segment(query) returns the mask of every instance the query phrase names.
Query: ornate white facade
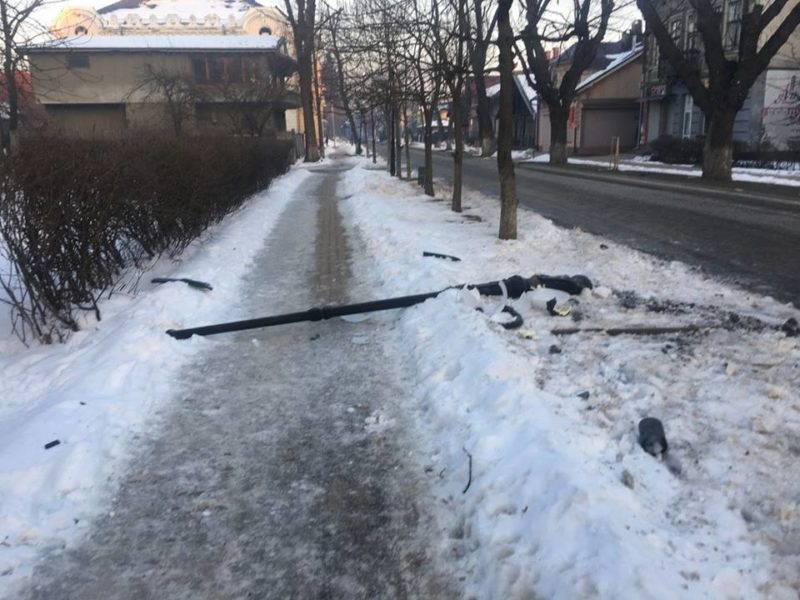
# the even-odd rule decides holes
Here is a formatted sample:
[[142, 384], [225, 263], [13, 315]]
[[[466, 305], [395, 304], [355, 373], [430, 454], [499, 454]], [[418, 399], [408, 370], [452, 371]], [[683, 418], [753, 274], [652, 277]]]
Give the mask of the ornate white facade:
[[51, 31], [56, 37], [70, 37], [78, 35], [137, 35], [156, 34], [163, 35], [212, 34], [249, 35], [270, 34], [285, 38], [290, 41], [290, 29], [285, 15], [275, 2], [260, 3], [253, 0], [123, 0], [98, 9], [77, 6], [64, 8], [52, 24]]

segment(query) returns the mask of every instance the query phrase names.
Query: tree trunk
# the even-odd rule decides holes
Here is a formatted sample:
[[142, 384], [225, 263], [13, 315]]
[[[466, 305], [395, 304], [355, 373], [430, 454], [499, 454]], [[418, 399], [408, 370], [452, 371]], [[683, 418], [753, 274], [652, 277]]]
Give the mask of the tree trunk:
[[495, 153], [496, 147], [496, 143], [491, 115], [491, 107], [490, 102], [486, 94], [485, 80], [482, 72], [479, 76], [475, 76], [477, 102], [477, 114], [479, 135], [481, 146], [481, 157], [488, 157]]
[[395, 144], [395, 120], [392, 108], [389, 108], [386, 113], [387, 117], [387, 130], [388, 134], [387, 139], [387, 143], [388, 163], [387, 167], [390, 175], [394, 176], [396, 173]]
[[360, 110], [360, 136], [364, 141], [364, 147], [367, 160], [370, 158], [370, 153], [369, 140], [366, 119], [365, 112]]
[[703, 179], [714, 181], [727, 182], [731, 181], [731, 174], [733, 155], [733, 129], [736, 115], [738, 111], [731, 108], [722, 108], [713, 112], [709, 121], [709, 130], [705, 140], [703, 159]]
[[514, 35], [510, 20], [509, 13], [513, 0], [499, 0], [497, 11], [499, 62], [501, 84], [500, 99], [497, 160], [501, 191], [501, 209], [499, 235], [499, 239], [517, 239], [517, 201], [514, 168], [511, 154], [513, 138], [513, 97], [515, 85], [513, 79], [513, 51]]
[[350, 126], [352, 134], [353, 140], [352, 140], [356, 148], [356, 155], [359, 156], [362, 154], [360, 125], [358, 128], [356, 125], [354, 115], [352, 110], [347, 109], [346, 112], [347, 116]]
[[432, 172], [433, 168], [432, 152], [433, 142], [433, 109], [429, 107], [424, 113], [425, 124], [424, 125], [424, 140], [425, 152], [424, 159], [425, 163], [424, 182], [424, 193], [432, 198], [435, 194], [433, 186], [433, 176]]
[[463, 130], [463, 112], [461, 102], [461, 86], [457, 85], [453, 91], [453, 107], [450, 124], [453, 128], [454, 134], [454, 142], [455, 148], [453, 154], [454, 165], [453, 178], [453, 192], [452, 196], [451, 207], [454, 212], [462, 212], [462, 194], [463, 172], [464, 139]]
[[402, 180], [402, 148], [401, 125], [401, 117], [399, 107], [395, 107], [394, 112], [395, 140], [395, 158], [396, 162], [395, 173], [398, 178]]
[[315, 53], [313, 64], [314, 86], [314, 93], [316, 104], [315, 108], [317, 113], [319, 155], [324, 158], [325, 154], [325, 144], [324, 146], [325, 135], [323, 127], [322, 108], [322, 99], [320, 93], [319, 72], [318, 74], [316, 55]]
[[554, 110], [550, 106], [549, 115], [551, 134], [551, 138], [549, 151], [550, 153], [549, 164], [554, 165], [567, 165], [567, 132], [568, 112], [560, 109]]
[[411, 170], [410, 151], [410, 132], [408, 124], [408, 114], [407, 105], [405, 102], [403, 106], [404, 132], [404, 136], [406, 160], [406, 169], [407, 179], [411, 181], [412, 174]]
[[318, 145], [315, 128], [314, 109], [313, 74], [314, 66], [311, 57], [307, 56], [305, 52], [298, 52], [298, 66], [301, 94], [301, 104], [303, 115], [304, 131], [305, 153], [304, 162], [317, 162], [320, 158]]
[[372, 150], [372, 160], [373, 164], [377, 164], [376, 141], [375, 122], [374, 113], [374, 109], [371, 109], [371, 116]]

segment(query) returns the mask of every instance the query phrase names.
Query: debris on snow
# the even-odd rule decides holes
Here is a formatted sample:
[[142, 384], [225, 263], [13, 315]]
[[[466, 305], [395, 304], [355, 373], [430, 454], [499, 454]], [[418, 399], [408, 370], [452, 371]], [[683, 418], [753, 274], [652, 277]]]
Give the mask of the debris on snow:
[[446, 254], [438, 253], [427, 251], [422, 252], [423, 257], [431, 257], [443, 259], [448, 259], [454, 262], [460, 262], [461, 258], [454, 256]]
[[151, 279], [151, 283], [158, 284], [173, 282], [181, 282], [185, 283], [190, 287], [204, 291], [209, 291], [214, 290], [212, 286], [206, 282], [201, 281], [189, 278], [156, 277]]
[[649, 454], [655, 457], [659, 457], [668, 451], [668, 447], [663, 426], [660, 420], [650, 417], [646, 417], [640, 421], [638, 426], [639, 434], [638, 440], [641, 447]]
[[[409, 372], [418, 393], [409, 402], [418, 413], [419, 438], [445, 469], [432, 493], [441, 501], [442, 540], [451, 540], [469, 597], [622, 597], [794, 598], [800, 585], [800, 521], [787, 500], [800, 497], [800, 480], [795, 475], [800, 424], [794, 391], [800, 387], [800, 337], [787, 337], [780, 324], [798, 316], [797, 309], [710, 278], [696, 268], [677, 262], [666, 262], [582, 231], [562, 229], [531, 211], [519, 210], [519, 240], [497, 241], [497, 201], [466, 190], [464, 199], [476, 221], [468, 227], [441, 203], [431, 203], [418, 190], [381, 172], [357, 167], [343, 174], [340, 192], [351, 197], [340, 204], [347, 224], [363, 241], [368, 252], [355, 258], [354, 268], [371, 273], [375, 292], [387, 295], [421, 292], [443, 282], [479, 281], [506, 272], [589, 272], [597, 286], [580, 297], [584, 334], [555, 336], [544, 304], [554, 296], [528, 292], [508, 303], [526, 319], [525, 335], [507, 333], [479, 316], [463, 294], [448, 293], [396, 315], [397, 344], [405, 348]], [[633, 423], [654, 412], [670, 427], [669, 450], [657, 469], [638, 445]], [[433, 243], [471, 260], [463, 262], [419, 261], [418, 254]], [[463, 446], [480, 455], [469, 494], [462, 494]], [[636, 486], [619, 485], [624, 470]], [[753, 430], [754, 418], [759, 428], [774, 427], [772, 435]], [[575, 396], [591, 389], [591, 403]], [[457, 541], [446, 533], [456, 528], [463, 533]], [[607, 329], [620, 335], [593, 335]]]

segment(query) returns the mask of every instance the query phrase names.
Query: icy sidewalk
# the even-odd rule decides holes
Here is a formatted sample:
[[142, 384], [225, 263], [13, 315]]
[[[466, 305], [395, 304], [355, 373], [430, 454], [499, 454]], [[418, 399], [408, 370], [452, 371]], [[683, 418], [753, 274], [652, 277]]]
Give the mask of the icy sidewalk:
[[[139, 294], [120, 292], [102, 302], [102, 322], [89, 318], [65, 345], [24, 347], [8, 333], [0, 341], [0, 549], [0, 598], [12, 593], [15, 583], [27, 578], [39, 552], [63, 548], [85, 534], [89, 520], [97, 514], [141, 439], [158, 424], [152, 414], [175, 393], [176, 375], [181, 367], [207, 345], [200, 339], [179, 345], [164, 334], [164, 330], [199, 320], [217, 320], [229, 317], [241, 293], [241, 279], [285, 208], [309, 173], [297, 168], [251, 199], [243, 208], [212, 229], [174, 261], [164, 257], [138, 282]], [[203, 293], [181, 284], [150, 285], [150, 277], [165, 276], [200, 278], [213, 284], [213, 293]], [[46, 451], [44, 445], [57, 439], [60, 444]]]
[[[479, 598], [795, 598], [800, 581], [800, 480], [796, 463], [800, 452], [800, 345], [776, 329], [798, 310], [711, 280], [685, 264], [664, 262], [577, 230], [567, 231], [532, 213], [520, 211], [520, 240], [506, 243], [497, 240], [497, 200], [468, 196], [464, 216], [449, 212], [448, 205], [419, 195], [418, 188], [365, 168], [346, 173], [344, 215], [368, 243], [363, 263], [379, 282], [376, 297], [430, 291], [456, 283], [485, 281], [513, 275], [584, 273], [596, 282], [595, 291], [582, 294], [570, 319], [549, 317], [543, 303], [558, 293], [535, 292], [513, 304], [526, 318], [524, 331], [507, 332], [474, 310], [477, 299], [455, 290], [402, 313], [397, 341], [405, 346], [415, 387], [420, 437], [429, 441], [432, 483], [444, 507], [442, 519], [452, 519], [450, 538], [464, 542], [460, 566], [470, 593]], [[697, 334], [613, 337], [593, 332], [564, 336], [551, 334], [552, 329], [691, 325], [710, 326]], [[664, 421], [671, 452], [671, 466], [644, 453], [636, 442], [636, 425], [646, 415]], [[421, 257], [423, 250], [458, 255], [462, 263]], [[472, 484], [462, 493], [468, 478], [466, 450], [473, 456]]]
[[[161, 426], [141, 441], [107, 513], [93, 524], [85, 541], [45, 557], [32, 577], [34, 585], [23, 598], [137, 599], [142, 598], [458, 598], [450, 580], [438, 573], [433, 531], [420, 488], [423, 475], [406, 434], [405, 398], [409, 395], [385, 343], [392, 322], [378, 319], [360, 323], [340, 321], [307, 323], [203, 339], [201, 353], [175, 375], [180, 384], [171, 402], [161, 407]], [[227, 319], [286, 312], [328, 301], [343, 302], [356, 282], [349, 270], [349, 244], [336, 207], [337, 161], [309, 169], [311, 175], [294, 194], [264, 247], [248, 269], [239, 300], [231, 304]], [[204, 322], [193, 315], [187, 325]]]

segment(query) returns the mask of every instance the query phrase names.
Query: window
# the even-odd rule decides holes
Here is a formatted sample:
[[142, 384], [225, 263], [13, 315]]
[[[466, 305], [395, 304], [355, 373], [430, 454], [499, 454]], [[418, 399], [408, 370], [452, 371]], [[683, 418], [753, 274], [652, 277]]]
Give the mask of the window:
[[685, 50], [695, 50], [697, 43], [697, 37], [695, 15], [690, 15], [687, 20], [687, 26], [685, 46]]
[[228, 83], [240, 83], [244, 81], [252, 81], [256, 76], [257, 70], [255, 61], [247, 58], [243, 60], [241, 56], [220, 56], [197, 57], [193, 59], [193, 67], [195, 82], [203, 84]]
[[74, 32], [76, 36], [87, 35], [88, 31], [85, 26], [80, 25], [75, 28]]
[[669, 26], [669, 32], [671, 37], [679, 47], [681, 46], [682, 26], [682, 18], [677, 18], [670, 21]]
[[726, 14], [725, 45], [727, 49], [737, 49], [739, 44], [742, 10], [742, 4], [741, 0], [728, 0]]
[[259, 35], [272, 35], [272, 30], [268, 27], [261, 27], [259, 31]]
[[690, 94], [686, 94], [685, 97], [684, 105], [683, 124], [682, 137], [687, 138], [691, 137], [692, 131], [693, 98]]
[[89, 59], [88, 55], [84, 54], [77, 54], [71, 53], [67, 55], [67, 67], [70, 69], [89, 69]]

